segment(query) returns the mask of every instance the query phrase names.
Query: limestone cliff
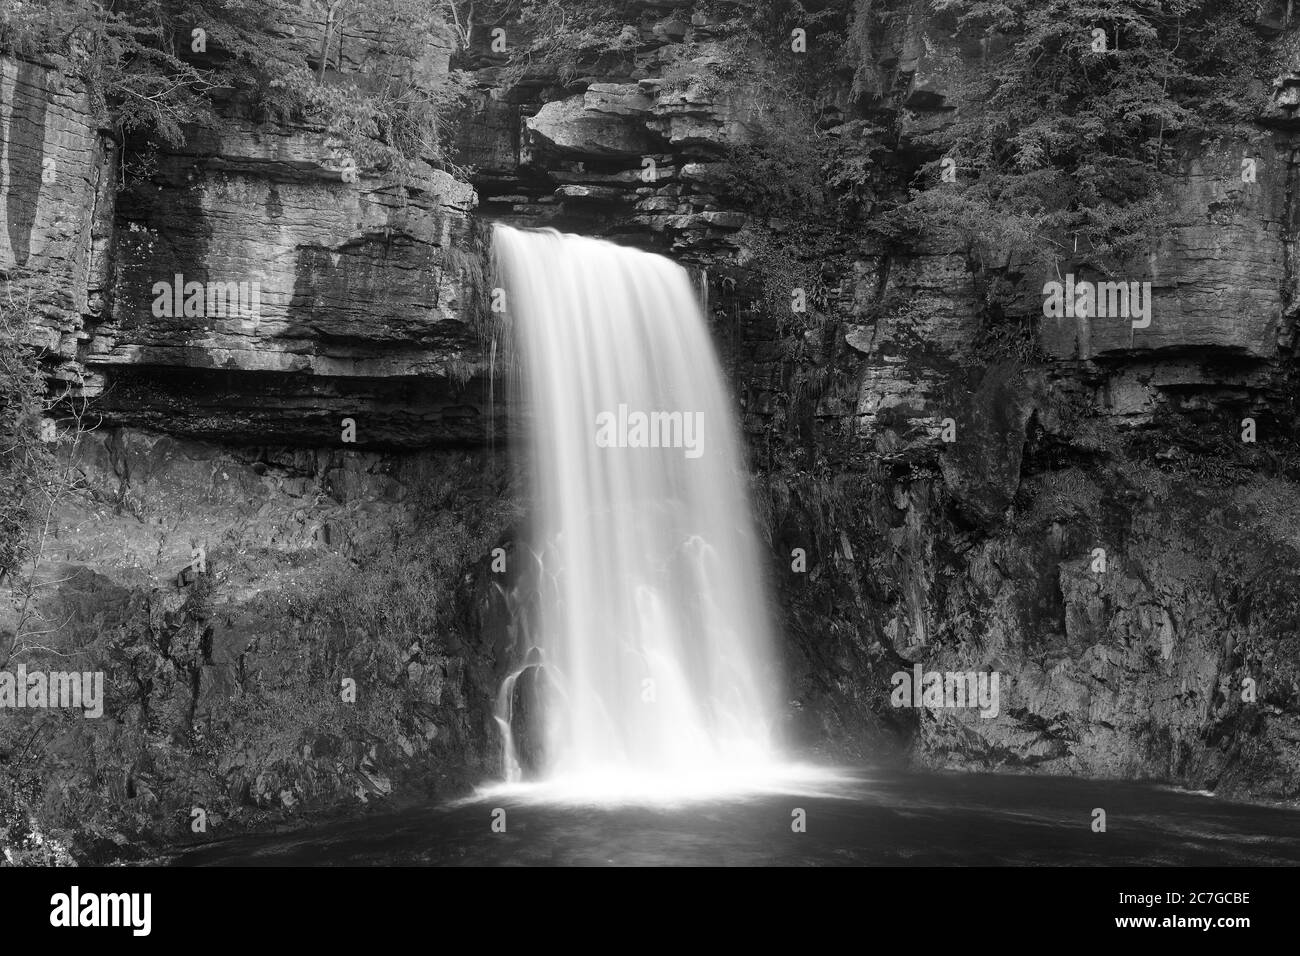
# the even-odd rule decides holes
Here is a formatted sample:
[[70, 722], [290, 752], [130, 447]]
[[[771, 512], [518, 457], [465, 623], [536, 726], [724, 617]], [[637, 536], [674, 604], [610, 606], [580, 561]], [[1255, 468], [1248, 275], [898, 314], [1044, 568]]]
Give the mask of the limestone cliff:
[[[1267, 465], [1292, 453], [1294, 305], [1293, 80], [1278, 78], [1269, 110], [1242, 121], [1241, 140], [1202, 148], [1180, 171], [1173, 222], [1144, 264], [1155, 321], [1043, 316], [1043, 283], [1057, 277], [1010, 258], [995, 275], [978, 269], [959, 237], [898, 249], [861, 232], [841, 234], [834, 261], [786, 280], [818, 295], [817, 325], [795, 343], [764, 281], [775, 224], [757, 221], [732, 172], [756, 156], [774, 91], [750, 71], [719, 81], [718, 65], [736, 62], [723, 11], [696, 6], [688, 20], [655, 3], [628, 11], [640, 44], [568, 75], [535, 69], [486, 90], [464, 150], [475, 165], [482, 214], [518, 223], [585, 229], [666, 252], [707, 273], [718, 340], [731, 364], [752, 445], [790, 642], [791, 718], [806, 742], [871, 756], [897, 743], [924, 765], [1166, 778], [1227, 793], [1295, 797], [1299, 727], [1290, 599], [1284, 595], [1298, 556], [1284, 516], [1296, 504], [1296, 482]], [[857, 92], [835, 75], [797, 102], [817, 112], [820, 135], [851, 138], [864, 115], [884, 130], [867, 156], [872, 185], [864, 213], [900, 192], [927, 156], [926, 135], [952, 120], [953, 64], [971, 56], [921, 4], [894, 4], [890, 29], [874, 36]], [[936, 670], [996, 669], [1003, 677], [1003, 714], [993, 721], [958, 711], [902, 712], [889, 706], [890, 675], [917, 662]], [[1255, 27], [1285, 52], [1295, 43], [1284, 13], [1264, 5]], [[1009, 285], [1011, 328], [991, 326], [985, 299], [991, 282]], [[1239, 441], [1246, 418], [1271, 437], [1259, 448]], [[809, 574], [791, 571], [795, 548], [813, 556]]]
[[[1043, 273], [1027, 262], [980, 270], [957, 238], [896, 245], [860, 228], [841, 233], [824, 261], [771, 266], [789, 223], [764, 221], [736, 179], [784, 92], [761, 81], [763, 51], [738, 50], [718, 5], [634, 2], [616, 50], [570, 70], [510, 69], [483, 28], [466, 47], [440, 36], [422, 70], [472, 69], [477, 97], [457, 136], [465, 179], [431, 166], [400, 188], [363, 167], [351, 183], [340, 147], [324, 129], [252, 119], [231, 102], [221, 131], [196, 129], [123, 183], [124, 159], [75, 63], [0, 57], [0, 275], [31, 299], [51, 378], [73, 384], [100, 427], [76, 449], [81, 491], [60, 509], [44, 579], [58, 582], [46, 610], [103, 645], [117, 680], [111, 744], [136, 760], [124, 774], [87, 787], [133, 813], [133, 832], [178, 838], [191, 805], [210, 806], [221, 821], [457, 786], [491, 772], [498, 754], [490, 708], [513, 642], [509, 582], [487, 572], [490, 550], [509, 547], [520, 512], [515, 482], [487, 441], [527, 411], [508, 407], [486, 308], [487, 225], [492, 219], [585, 231], [660, 250], [698, 271], [744, 421], [785, 634], [790, 728], [801, 745], [843, 757], [899, 755], [925, 766], [1158, 778], [1235, 795], [1295, 800], [1300, 786], [1300, 664], [1295, 627], [1300, 488], [1294, 470], [1294, 75], [1279, 77], [1270, 111], [1242, 119], [1243, 140], [1205, 147], [1182, 169], [1174, 227], [1151, 252], [1152, 323], [1042, 315]], [[901, 3], [854, 80], [828, 72], [790, 108], [816, 110], [818, 135], [862, 139], [861, 221], [905, 190], [928, 155], [924, 135], [952, 119], [950, 64], [967, 55], [919, 5]], [[889, 677], [918, 663], [928, 670], [994, 670], [1002, 676], [1000, 715], [894, 708]], [[257, 315], [157, 315], [155, 283], [257, 281]], [[356, 674], [372, 707], [338, 712], [338, 679]], [[1297, 34], [1265, 3], [1258, 24], [1285, 53]], [[346, 610], [382, 613], [363, 598], [392, 590], [403, 612], [368, 624]], [[806, 292], [817, 322], [791, 325], [788, 293]], [[1008, 290], [999, 325], [985, 308], [991, 283]], [[339, 440], [342, 419], [354, 419], [360, 450]], [[1243, 419], [1256, 423], [1258, 442], [1240, 442]], [[360, 51], [337, 71], [363, 70]], [[374, 49], [362, 30], [349, 50]], [[312, 25], [294, 27], [309, 49]]]

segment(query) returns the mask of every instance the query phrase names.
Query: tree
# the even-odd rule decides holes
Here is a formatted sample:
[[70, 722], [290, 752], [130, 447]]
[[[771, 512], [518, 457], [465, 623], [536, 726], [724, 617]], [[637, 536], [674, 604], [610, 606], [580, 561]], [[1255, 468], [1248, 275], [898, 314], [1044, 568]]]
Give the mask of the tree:
[[916, 191], [888, 225], [910, 224], [925, 229], [951, 226], [972, 235], [998, 222], [1002, 240], [1014, 239], [1013, 252], [1055, 261], [1078, 254], [1091, 258], [1100, 268], [1114, 267], [1156, 240], [1169, 226], [1166, 192], [1180, 148], [1192, 142], [1236, 137], [1261, 104], [1256, 76], [1270, 74], [1265, 45], [1254, 29], [1254, 0], [1175, 0], [1159, 4], [1137, 0], [1093, 4], [1052, 0], [934, 0], [937, 35], [950, 29], [953, 41], [979, 42], [987, 52], [980, 62], [936, 50], [933, 57], [950, 82], [951, 122], [919, 140], [938, 156], [922, 173], [936, 180], [939, 163], [946, 158], [962, 170], [956, 182]]
[[[43, 353], [26, 342], [35, 316], [29, 300], [8, 286], [0, 297], [0, 480], [7, 491], [0, 497], [0, 584], [8, 585], [12, 627], [6, 641], [0, 641], [0, 668], [16, 657], [31, 653], [57, 653], [44, 640], [60, 628], [43, 618], [40, 599], [45, 589], [63, 582], [43, 579], [47, 542], [55, 529], [57, 508], [76, 489], [75, 453], [86, 434], [93, 428], [87, 416], [87, 401], [79, 396], [80, 389], [70, 385], [53, 394], [47, 387], [42, 367]], [[62, 446], [62, 459], [55, 453]]]
[[311, 6], [324, 16], [317, 76], [318, 81], [323, 81], [329, 58], [329, 50], [335, 31], [338, 30], [340, 46], [339, 62], [342, 58], [342, 34], [344, 24], [349, 17], [357, 12], [358, 0], [310, 0]]
[[35, 519], [35, 496], [42, 477], [51, 467], [50, 454], [41, 441], [41, 414], [44, 403], [44, 385], [35, 352], [26, 344], [30, 306], [10, 285], [0, 295], [0, 582], [10, 581], [24, 560], [26, 536]]

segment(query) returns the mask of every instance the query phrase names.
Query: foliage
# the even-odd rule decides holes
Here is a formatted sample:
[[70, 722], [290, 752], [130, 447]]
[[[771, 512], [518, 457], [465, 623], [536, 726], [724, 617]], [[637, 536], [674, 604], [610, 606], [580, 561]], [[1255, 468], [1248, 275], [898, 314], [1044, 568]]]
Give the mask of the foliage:
[[319, 83], [314, 73], [304, 66], [295, 66], [270, 81], [266, 97], [272, 112], [290, 120], [295, 117], [315, 118], [325, 123], [328, 133], [340, 143], [358, 168], [386, 171], [399, 181], [410, 181], [424, 160], [443, 167], [452, 167], [442, 139], [450, 118], [470, 89], [470, 75], [460, 70], [449, 73], [445, 82], [431, 90], [398, 81], [383, 82], [362, 97], [351, 87]]
[[[175, 146], [183, 142], [187, 125], [220, 126], [221, 105], [237, 101], [249, 103], [265, 117], [319, 123], [341, 140], [360, 168], [377, 168], [405, 180], [420, 160], [446, 165], [443, 146], [449, 119], [468, 89], [467, 75], [454, 71], [430, 83], [416, 64], [430, 37], [447, 29], [437, 6], [418, 0], [192, 0], [120, 0], [103, 6], [94, 0], [48, 0], [47, 5], [9, 0], [0, 24], [0, 50], [30, 57], [63, 56], [73, 58], [87, 76], [119, 141], [128, 137]], [[360, 27], [366, 30], [359, 46], [374, 42], [388, 60], [367, 64], [364, 76], [328, 75], [327, 67], [339, 67], [348, 27], [354, 47]], [[293, 36], [304, 17], [320, 39]]]
[[[111, 127], [119, 137], [142, 131], [172, 146], [183, 142], [183, 126], [194, 123], [209, 125], [216, 121], [212, 106], [214, 96], [249, 84], [245, 77], [261, 78], [286, 62], [286, 52], [271, 30], [278, 4], [254, 0], [125, 0], [105, 5], [88, 0], [51, 0], [47, 3], [14, 3], [0, 25], [0, 50], [28, 56], [63, 55], [77, 61], [102, 99]], [[218, 63], [206, 63], [191, 54], [191, 29], [203, 28], [210, 48], [221, 51]]]
[[958, 181], [934, 187], [941, 160], [927, 163], [922, 172], [933, 188], [913, 190], [911, 200], [896, 211], [891, 227], [956, 228], [985, 247], [1052, 262], [1073, 256], [1087, 257], [1103, 270], [1113, 270], [1157, 240], [1169, 226], [1171, 210], [1165, 193], [1183, 149], [1194, 142], [1226, 141], [1242, 135], [1239, 125], [1261, 106], [1258, 77], [1268, 73], [1264, 41], [1252, 30], [1256, 4], [1242, 0], [1125, 0], [1103, 4], [1034, 0], [932, 0], [935, 14], [954, 29], [953, 43], [982, 42], [988, 54], [981, 63], [930, 43], [930, 70], [943, 74], [955, 112], [944, 126], [918, 138], [922, 144], [957, 163]]
[[[30, 343], [36, 317], [30, 301], [10, 284], [0, 291], [0, 584], [4, 584], [5, 607], [0, 610], [0, 668], [20, 659], [29, 664], [57, 660], [63, 668], [79, 668], [86, 659], [85, 643], [58, 641], [58, 624], [43, 611], [44, 589], [61, 582], [51, 579], [47, 549], [55, 507], [74, 487], [74, 473], [52, 451], [61, 442], [74, 446], [83, 434], [84, 405], [47, 392], [40, 350]], [[48, 797], [45, 786], [51, 740], [67, 741], [75, 726], [65, 714], [36, 710], [8, 714], [0, 723], [0, 850], [9, 864], [66, 865], [73, 861], [67, 845], [48, 824], [42, 809]], [[52, 441], [42, 428], [56, 407], [63, 421], [58, 438]]]
[[31, 318], [30, 306], [11, 286], [0, 292], [0, 582], [10, 578], [25, 560], [30, 545], [29, 534], [37, 516], [40, 490], [47, 482], [54, 466], [48, 446], [41, 440], [41, 417], [46, 405], [44, 381], [41, 372], [38, 352], [27, 343]]
[[621, 4], [610, 2], [573, 3], [569, 0], [522, 0], [515, 21], [516, 27], [528, 37], [528, 41], [510, 52], [510, 60], [502, 78], [504, 85], [509, 86], [534, 73], [552, 74], [566, 84], [601, 57], [628, 55], [640, 45], [639, 29], [629, 21]]
[[484, 554], [510, 521], [519, 517], [511, 503], [484, 490], [471, 494], [465, 490], [480, 479], [466, 466], [432, 478], [413, 504], [413, 527], [379, 543], [345, 567], [339, 567], [307, 589], [276, 599], [288, 601], [292, 614], [313, 626], [330, 631], [338, 653], [346, 655], [356, 644], [356, 635], [369, 634], [381, 644], [390, 643], [399, 654], [413, 637], [441, 635], [453, 630], [453, 594], [460, 574], [476, 558]]

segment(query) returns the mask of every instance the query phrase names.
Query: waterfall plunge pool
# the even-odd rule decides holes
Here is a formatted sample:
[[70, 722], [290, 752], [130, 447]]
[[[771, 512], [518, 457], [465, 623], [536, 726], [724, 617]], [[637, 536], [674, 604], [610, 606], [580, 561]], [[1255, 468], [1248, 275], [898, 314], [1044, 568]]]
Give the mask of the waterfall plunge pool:
[[[552, 800], [541, 790], [484, 790], [475, 798], [419, 807], [282, 834], [240, 836], [177, 853], [169, 862], [183, 866], [496, 866], [501, 865], [848, 866], [1191, 866], [1300, 865], [1300, 810], [1226, 801], [1155, 784], [1012, 775], [918, 774], [879, 769], [844, 770], [801, 793], [752, 792], [745, 796], [631, 802], [593, 797]], [[1093, 809], [1107, 810], [1107, 832], [1092, 831]], [[803, 832], [795, 832], [796, 810], [803, 810]]]

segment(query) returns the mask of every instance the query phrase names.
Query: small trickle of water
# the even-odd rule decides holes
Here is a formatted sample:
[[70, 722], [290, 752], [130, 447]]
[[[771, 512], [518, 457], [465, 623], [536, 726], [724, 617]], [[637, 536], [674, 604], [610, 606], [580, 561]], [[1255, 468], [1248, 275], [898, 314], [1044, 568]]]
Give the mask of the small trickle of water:
[[[525, 395], [533, 424], [529, 455], [532, 468], [538, 605], [533, 635], [541, 782], [591, 794], [710, 791], [750, 785], [775, 763], [776, 676], [773, 647], [733, 413], [695, 288], [685, 270], [663, 257], [585, 237], [496, 226], [493, 245], [521, 358]], [[506, 740], [506, 778], [521, 775], [512, 711], [519, 671], [501, 689], [497, 716]]]

